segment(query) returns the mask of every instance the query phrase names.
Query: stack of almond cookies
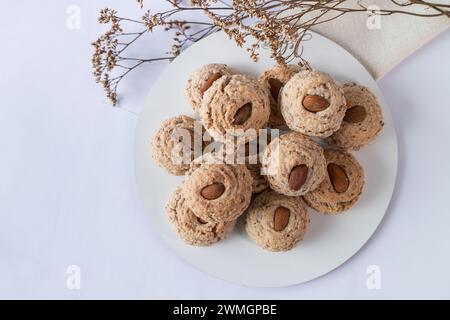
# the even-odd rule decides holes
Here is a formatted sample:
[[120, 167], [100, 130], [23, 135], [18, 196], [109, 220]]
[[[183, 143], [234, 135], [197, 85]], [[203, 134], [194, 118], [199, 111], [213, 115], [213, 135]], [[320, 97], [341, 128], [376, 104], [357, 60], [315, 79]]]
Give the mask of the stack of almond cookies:
[[[177, 233], [188, 245], [207, 246], [225, 238], [233, 229], [238, 218], [245, 214], [247, 234], [260, 246], [270, 251], [286, 251], [292, 249], [304, 238], [310, 222], [307, 206], [327, 215], [340, 213], [352, 207], [359, 199], [364, 187], [364, 175], [362, 167], [348, 150], [358, 150], [374, 140], [383, 127], [383, 116], [377, 99], [367, 88], [353, 84], [341, 85], [323, 72], [295, 65], [276, 66], [266, 71], [258, 78], [250, 75], [238, 74], [224, 64], [208, 64], [193, 72], [189, 78], [186, 88], [186, 96], [193, 109], [199, 115], [199, 120], [183, 115], [166, 120], [154, 136], [152, 142], [152, 155], [156, 162], [172, 174], [185, 176], [185, 181], [173, 193], [166, 207], [169, 218]], [[260, 139], [272, 129], [282, 133], [273, 138]]]

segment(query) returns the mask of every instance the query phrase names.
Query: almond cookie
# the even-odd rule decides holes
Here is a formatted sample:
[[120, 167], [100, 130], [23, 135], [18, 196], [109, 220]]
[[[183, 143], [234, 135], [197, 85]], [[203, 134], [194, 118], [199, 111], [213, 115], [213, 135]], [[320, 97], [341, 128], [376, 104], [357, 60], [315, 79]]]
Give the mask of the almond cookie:
[[266, 88], [264, 88], [256, 78], [246, 75], [233, 75], [231, 76], [224, 76], [217, 80], [212, 85], [205, 93], [202, 104], [199, 110], [199, 114], [206, 129], [213, 138], [217, 141], [224, 142], [227, 135], [243, 137], [247, 141], [252, 139], [257, 131], [266, 126], [270, 113], [270, 107], [269, 94]]
[[170, 173], [177, 175], [182, 175], [188, 170], [193, 159], [201, 155], [203, 147], [202, 135], [203, 131], [201, 124], [193, 118], [183, 115], [164, 120], [161, 126], [153, 137], [152, 142], [152, 156], [156, 163], [164, 168]]
[[248, 234], [257, 244], [265, 249], [272, 251], [287, 251], [295, 247], [304, 237], [309, 225], [310, 221], [306, 207], [301, 197], [291, 197], [279, 194], [272, 190], [268, 190], [256, 196], [248, 210], [246, 218], [246, 230]]
[[178, 186], [166, 206], [166, 210], [170, 221], [179, 236], [188, 244], [196, 246], [207, 246], [225, 238], [233, 229], [235, 225], [235, 221], [215, 223], [213, 222], [207, 222], [197, 217], [187, 205], [183, 196], [182, 187]]
[[290, 132], [275, 139], [268, 145], [264, 152], [262, 163], [264, 172], [267, 176], [271, 188], [280, 193], [290, 196], [299, 196], [313, 190], [321, 183], [325, 176], [326, 172], [326, 163], [322, 148], [308, 137], [296, 132]]
[[269, 97], [270, 99], [271, 112], [268, 124], [271, 127], [275, 128], [286, 129], [287, 126], [279, 108], [278, 99], [281, 88], [284, 86], [291, 77], [303, 69], [303, 67], [296, 65], [289, 65], [284, 66], [280, 65], [277, 65], [267, 70], [262, 73], [259, 79], [265, 87], [267, 87], [270, 93]]
[[227, 65], [223, 64], [207, 64], [198, 69], [191, 74], [187, 82], [185, 93], [186, 97], [193, 109], [193, 110], [197, 112], [201, 104], [204, 94], [211, 86], [214, 82], [220, 78], [225, 75], [232, 75], [232, 70]]
[[340, 129], [327, 138], [326, 142], [344, 149], [349, 149], [358, 150], [373, 141], [380, 132], [384, 124], [381, 108], [374, 94], [370, 92], [368, 88], [354, 84], [349, 84], [344, 86], [344, 90], [347, 106], [347, 110], [342, 123]]
[[263, 191], [268, 188], [269, 184], [266, 176], [261, 174], [261, 160], [260, 162], [261, 153], [265, 146], [259, 143], [258, 139], [250, 141], [244, 144], [240, 144], [234, 139], [228, 139], [221, 147], [219, 151], [222, 155], [226, 163], [233, 164], [245, 164], [253, 179], [252, 188], [252, 192], [255, 194]]
[[345, 151], [328, 149], [330, 150], [325, 150], [325, 156], [327, 163], [327, 175], [317, 189], [307, 194], [303, 198], [307, 204], [319, 212], [327, 214], [336, 214], [349, 209], [357, 202], [364, 188], [364, 173], [362, 168], [354, 156]]
[[282, 89], [280, 93], [280, 108], [283, 116], [289, 128], [309, 136], [322, 137], [327, 137], [339, 129], [346, 110], [344, 93], [342, 88], [328, 75], [319, 71], [304, 70], [299, 72], [290, 79]]
[[223, 222], [236, 220], [244, 211], [248, 206], [251, 200], [252, 190], [252, 177], [245, 165], [238, 165], [226, 164], [215, 156], [211, 154], [209, 154], [197, 159], [192, 163], [191, 168], [186, 176], [185, 186], [183, 192], [186, 202], [196, 216], [206, 221], [217, 222]]

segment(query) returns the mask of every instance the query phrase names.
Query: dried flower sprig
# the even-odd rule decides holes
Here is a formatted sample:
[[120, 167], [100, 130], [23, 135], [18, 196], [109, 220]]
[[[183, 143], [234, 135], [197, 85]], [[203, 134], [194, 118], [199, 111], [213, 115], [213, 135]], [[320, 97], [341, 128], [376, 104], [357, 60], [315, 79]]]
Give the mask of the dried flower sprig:
[[[295, 58], [301, 58], [303, 42], [308, 39], [309, 31], [312, 27], [335, 20], [346, 14], [359, 13], [382, 15], [404, 14], [422, 17], [434, 17], [445, 16], [450, 18], [450, 5], [447, 1], [443, 3], [420, 0], [386, 0], [386, 6], [375, 10], [365, 0], [199, 0], [192, 0], [187, 4], [180, 0], [166, 0], [172, 7], [166, 11], [155, 13], [147, 10], [140, 19], [132, 19], [118, 16], [116, 11], [107, 8], [100, 11], [99, 23], [109, 24], [110, 28], [93, 43], [94, 51], [92, 61], [95, 80], [103, 85], [107, 96], [114, 106], [118, 100], [117, 93], [119, 84], [129, 73], [145, 63], [172, 60], [191, 44], [198, 41], [219, 30], [223, 31], [240, 47], [245, 47], [252, 59], [257, 61], [260, 48], [264, 46], [270, 50], [272, 58], [279, 64], [284, 64]], [[171, 33], [173, 38], [170, 50], [160, 57], [140, 58], [127, 56], [128, 49], [146, 34], [151, 34], [159, 28]], [[186, 13], [194, 10], [203, 12], [209, 21], [190, 21], [186, 19]], [[138, 27], [138, 31], [124, 32], [124, 24], [132, 24], [134, 29]], [[142, 9], [145, 0], [137, 0]], [[418, 13], [417, 7], [428, 8]]]
[[[92, 59], [95, 80], [103, 86], [107, 97], [114, 106], [118, 103], [117, 90], [120, 83], [129, 73], [145, 63], [159, 62], [164, 61], [170, 61], [176, 57], [179, 53], [193, 41], [197, 41], [218, 30], [212, 23], [206, 23], [194, 21], [191, 22], [172, 18], [179, 10], [163, 12], [162, 13], [152, 14], [148, 11], [138, 20], [118, 16], [116, 11], [105, 7], [100, 13], [98, 21], [102, 24], [110, 24], [110, 29], [91, 44], [94, 46], [94, 53]], [[171, 31], [173, 35], [173, 42], [170, 50], [161, 56], [155, 57], [139, 58], [128, 56], [127, 52], [129, 48], [146, 34], [152, 32], [156, 27], [161, 27], [166, 31]], [[132, 24], [134, 29], [137, 27], [138, 31], [126, 32], [122, 29], [124, 24], [128, 25]]]

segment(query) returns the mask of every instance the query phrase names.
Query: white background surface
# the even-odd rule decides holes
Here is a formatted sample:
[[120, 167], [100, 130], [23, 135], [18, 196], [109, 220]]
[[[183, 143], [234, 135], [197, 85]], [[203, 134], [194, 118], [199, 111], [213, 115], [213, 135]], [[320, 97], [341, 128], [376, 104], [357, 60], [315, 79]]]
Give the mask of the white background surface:
[[[344, 298], [450, 298], [450, 210], [448, 205], [450, 180], [450, 32], [444, 33], [405, 61], [379, 82], [393, 115], [399, 139], [399, 170], [396, 189], [389, 209], [378, 231], [365, 247], [346, 264], [325, 276], [302, 285], [276, 289], [255, 289], [229, 284], [201, 273], [185, 263], [166, 247], [153, 230], [139, 200], [135, 186], [133, 162], [134, 134], [137, 118], [131, 113], [109, 107], [100, 88], [92, 81], [90, 66], [91, 43], [101, 30], [95, 22], [98, 9], [108, 4], [128, 15], [135, 11], [133, 2], [117, 1], [21, 1], [1, 5], [0, 36], [2, 40], [0, 88], [0, 298]], [[154, 67], [149, 66], [136, 73], [122, 88], [127, 94], [123, 107], [138, 113], [140, 104], [164, 65]], [[78, 4], [83, 12], [81, 30], [69, 30], [66, 26], [66, 8], [73, 3]], [[79, 265], [81, 269], [81, 290], [68, 290], [66, 286], [66, 270], [69, 265]], [[378, 265], [381, 269], [381, 290], [369, 290], [366, 286], [368, 265]]]

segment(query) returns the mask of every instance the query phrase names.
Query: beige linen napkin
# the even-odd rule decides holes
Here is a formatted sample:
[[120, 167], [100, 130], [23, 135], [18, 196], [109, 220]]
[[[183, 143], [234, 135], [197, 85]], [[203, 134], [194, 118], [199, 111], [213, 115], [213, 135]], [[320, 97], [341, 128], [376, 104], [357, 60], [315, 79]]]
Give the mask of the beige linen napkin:
[[[450, 26], [450, 19], [447, 17], [427, 18], [396, 14], [388, 16], [381, 16], [379, 21], [374, 20], [376, 18], [369, 18], [369, 14], [353, 13], [349, 13], [331, 22], [316, 26], [313, 30], [338, 43], [361, 61], [376, 79], [380, 78], [417, 49], [446, 29]], [[369, 1], [365, 1], [364, 4], [375, 5], [382, 8], [392, 7], [391, 2], [386, 0], [373, 0]], [[413, 7], [414, 12], [431, 12], [421, 7]]]

